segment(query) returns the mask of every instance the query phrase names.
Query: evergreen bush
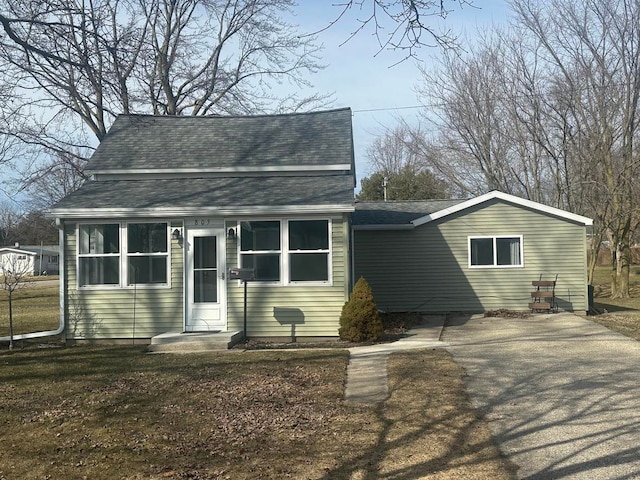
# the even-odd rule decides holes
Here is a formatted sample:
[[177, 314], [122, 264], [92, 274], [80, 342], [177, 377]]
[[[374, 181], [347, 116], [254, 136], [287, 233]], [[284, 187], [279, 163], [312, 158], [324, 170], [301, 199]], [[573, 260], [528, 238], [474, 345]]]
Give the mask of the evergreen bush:
[[372, 341], [379, 340], [383, 337], [384, 331], [383, 324], [374, 300], [372, 291], [369, 285], [362, 276], [357, 282], [348, 300], [343, 307], [340, 319], [340, 325], [339, 334], [341, 339], [353, 342]]

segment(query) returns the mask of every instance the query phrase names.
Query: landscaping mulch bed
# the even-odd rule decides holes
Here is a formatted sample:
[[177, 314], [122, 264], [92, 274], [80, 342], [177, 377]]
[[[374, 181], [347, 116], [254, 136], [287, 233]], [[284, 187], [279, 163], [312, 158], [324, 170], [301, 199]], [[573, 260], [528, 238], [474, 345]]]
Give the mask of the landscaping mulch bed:
[[248, 339], [248, 341], [239, 343], [234, 346], [234, 349], [245, 350], [269, 350], [278, 349], [278, 350], [318, 348], [331, 348], [342, 349], [375, 344], [393, 342], [403, 337], [412, 328], [423, 323], [425, 320], [423, 314], [411, 312], [409, 313], [380, 313], [384, 327], [384, 336], [380, 341], [372, 342], [361, 342], [357, 343], [341, 340], [337, 338], [333, 339], [321, 339], [310, 341], [265, 341]]

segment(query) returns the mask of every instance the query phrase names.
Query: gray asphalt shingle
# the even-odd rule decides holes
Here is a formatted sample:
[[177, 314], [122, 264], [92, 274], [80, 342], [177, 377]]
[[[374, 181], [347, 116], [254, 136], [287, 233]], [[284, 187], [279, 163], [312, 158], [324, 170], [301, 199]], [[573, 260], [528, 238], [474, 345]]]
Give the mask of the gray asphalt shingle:
[[270, 166], [322, 165], [351, 164], [353, 159], [353, 148], [351, 124], [351, 109], [346, 108], [335, 110], [285, 115], [184, 117], [178, 116], [122, 115], [118, 117], [88, 163], [87, 170], [152, 169]]
[[427, 215], [458, 204], [466, 200], [455, 199], [453, 200], [428, 200], [420, 201], [356, 202], [355, 206], [356, 210], [352, 215], [352, 221], [353, 225], [397, 225], [408, 224], [412, 221]]
[[316, 205], [353, 204], [353, 190], [352, 177], [345, 175], [324, 175], [322, 176], [288, 176], [217, 178], [192, 178], [149, 180], [114, 180], [95, 182], [88, 182], [79, 190], [66, 197], [55, 206], [55, 210], [61, 209], [130, 208], [160, 208], [235, 207], [301, 205]]

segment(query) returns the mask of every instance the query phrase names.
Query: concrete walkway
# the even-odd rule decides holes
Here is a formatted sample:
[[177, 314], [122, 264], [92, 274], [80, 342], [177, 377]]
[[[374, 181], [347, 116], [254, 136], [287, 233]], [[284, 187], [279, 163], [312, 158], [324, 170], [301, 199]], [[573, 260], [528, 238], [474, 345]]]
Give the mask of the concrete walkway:
[[466, 386], [473, 403], [488, 422], [503, 452], [519, 467], [518, 477], [522, 479], [640, 479], [640, 343], [615, 333], [588, 320], [571, 314], [561, 313], [522, 319], [463, 317], [450, 319], [442, 338], [450, 344], [449, 350], [468, 373]]
[[406, 337], [391, 343], [349, 348], [350, 357], [347, 369], [347, 379], [345, 393], [345, 401], [357, 403], [376, 403], [385, 401], [388, 397], [387, 358], [391, 352], [413, 349], [443, 347], [447, 345], [440, 340], [445, 318], [443, 315], [431, 315], [425, 317], [424, 325], [411, 329]]

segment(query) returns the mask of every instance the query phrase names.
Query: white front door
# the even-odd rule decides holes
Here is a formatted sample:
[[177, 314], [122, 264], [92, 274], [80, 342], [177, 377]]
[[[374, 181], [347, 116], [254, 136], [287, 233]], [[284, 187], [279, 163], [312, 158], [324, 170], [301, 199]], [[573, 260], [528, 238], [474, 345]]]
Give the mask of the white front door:
[[187, 293], [187, 308], [185, 326], [185, 331], [193, 332], [200, 331], [226, 331], [226, 309], [225, 256], [225, 243], [224, 228], [217, 229], [188, 229], [187, 234], [187, 266], [186, 271]]

